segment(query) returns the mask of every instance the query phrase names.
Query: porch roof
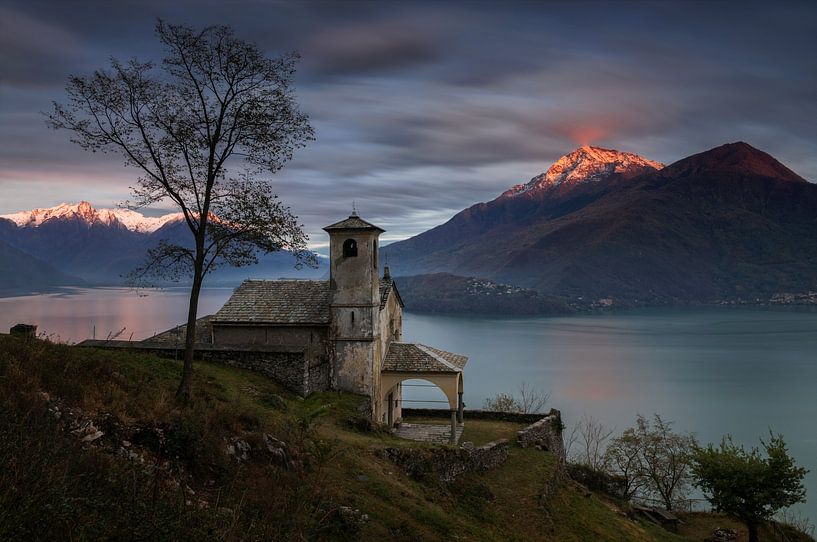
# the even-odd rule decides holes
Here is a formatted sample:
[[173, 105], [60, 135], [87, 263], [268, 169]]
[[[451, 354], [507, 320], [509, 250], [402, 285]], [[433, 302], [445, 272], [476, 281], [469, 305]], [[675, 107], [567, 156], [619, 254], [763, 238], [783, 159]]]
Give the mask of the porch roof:
[[391, 372], [442, 373], [461, 373], [468, 360], [466, 356], [449, 352], [418, 343], [391, 342], [383, 362], [382, 370]]

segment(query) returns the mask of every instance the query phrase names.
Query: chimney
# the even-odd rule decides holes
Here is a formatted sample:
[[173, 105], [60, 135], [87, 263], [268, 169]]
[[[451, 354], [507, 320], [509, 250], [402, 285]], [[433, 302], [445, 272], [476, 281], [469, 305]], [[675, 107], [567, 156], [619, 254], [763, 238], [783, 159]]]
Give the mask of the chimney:
[[386, 279], [390, 279], [390, 270], [388, 265], [385, 265], [384, 268], [384, 273], [383, 278]]

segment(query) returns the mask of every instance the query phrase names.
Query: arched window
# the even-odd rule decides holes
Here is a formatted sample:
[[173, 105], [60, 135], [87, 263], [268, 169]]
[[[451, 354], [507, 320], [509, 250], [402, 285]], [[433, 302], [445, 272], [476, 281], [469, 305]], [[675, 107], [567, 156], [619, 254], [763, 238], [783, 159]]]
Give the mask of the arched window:
[[353, 239], [347, 239], [343, 244], [343, 257], [357, 257], [357, 242]]

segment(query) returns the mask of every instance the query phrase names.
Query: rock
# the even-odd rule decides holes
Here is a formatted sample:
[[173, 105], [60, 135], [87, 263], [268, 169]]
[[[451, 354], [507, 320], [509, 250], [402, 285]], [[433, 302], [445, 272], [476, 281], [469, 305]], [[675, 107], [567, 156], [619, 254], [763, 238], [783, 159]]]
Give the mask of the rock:
[[49, 402], [50, 402], [51, 398], [49, 394], [47, 392], [41, 391], [43, 392], [38, 392], [38, 394], [44, 401]]
[[356, 478], [359, 482], [360, 481], [364, 482], [369, 480], [369, 478], [367, 475], [363, 474], [359, 474]]
[[341, 518], [348, 524], [361, 525], [369, 521], [369, 518], [368, 514], [361, 513], [360, 509], [354, 509], [348, 506], [339, 506], [338, 511]]
[[266, 448], [271, 460], [271, 462], [281, 467], [288, 468], [293, 462], [286, 443], [268, 434], [264, 434], [263, 437]]
[[37, 325], [29, 324], [17, 324], [10, 328], [10, 334], [19, 337], [36, 338]]
[[708, 542], [729, 542], [737, 540], [738, 536], [737, 532], [733, 529], [717, 527], [711, 536], [705, 539]]
[[245, 461], [249, 459], [249, 454], [252, 450], [250, 444], [238, 437], [233, 437], [232, 442], [226, 446], [226, 453], [231, 456], [235, 457], [239, 461]]
[[105, 434], [101, 431], [97, 430], [95, 432], [87, 434], [87, 435], [82, 438], [82, 442], [92, 442], [102, 437]]
[[472, 450], [476, 447], [475, 446], [473, 442], [467, 441], [462, 443], [461, 447], [465, 449]]

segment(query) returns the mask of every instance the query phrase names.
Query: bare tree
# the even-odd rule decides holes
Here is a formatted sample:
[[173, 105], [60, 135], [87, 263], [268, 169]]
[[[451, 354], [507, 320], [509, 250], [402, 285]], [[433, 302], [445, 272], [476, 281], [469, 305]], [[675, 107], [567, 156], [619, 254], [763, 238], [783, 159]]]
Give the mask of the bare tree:
[[537, 387], [530, 385], [527, 383], [522, 383], [518, 388], [518, 394], [514, 395], [506, 393], [500, 393], [491, 398], [487, 398], [483, 404], [483, 409], [491, 411], [502, 412], [532, 414], [543, 413], [545, 406], [549, 400], [550, 394]]
[[544, 413], [544, 408], [550, 398], [550, 393], [546, 392], [542, 389], [524, 381], [518, 388], [518, 401], [521, 407], [521, 411], [525, 413]]
[[[175, 245], [165, 241], [150, 251], [148, 263], [139, 270], [138, 276], [192, 277], [186, 332], [184, 366], [177, 396], [183, 400], [189, 398], [199, 295], [205, 275], [220, 265], [241, 266], [257, 262], [257, 253], [289, 249], [300, 262], [311, 263], [304, 232], [296, 217], [271, 194], [269, 186], [253, 175], [278, 171], [292, 157], [293, 151], [315, 137], [307, 117], [299, 111], [291, 85], [298, 56], [292, 53], [269, 59], [254, 45], [236, 38], [228, 26], [211, 26], [198, 31], [185, 26], [167, 24], [159, 19], [154, 29], [166, 52], [159, 67], [150, 62], [112, 60], [110, 70], [98, 70], [90, 77], [71, 76], [67, 85], [68, 103], [56, 103], [48, 116], [50, 127], [73, 131], [73, 140], [85, 150], [120, 153], [128, 165], [142, 170], [133, 190], [134, 208], [169, 200], [180, 209], [192, 237], [190, 245]], [[245, 169], [237, 174], [227, 167], [238, 160]]]
[[641, 468], [648, 490], [654, 493], [663, 503], [667, 510], [672, 510], [674, 505], [687, 493], [692, 479], [691, 466], [691, 454], [696, 445], [696, 441], [693, 435], [672, 432], [672, 422], [665, 421], [656, 413], [651, 424], [645, 417], [639, 415], [633, 433], [641, 448]]
[[623, 481], [621, 497], [626, 500], [630, 500], [641, 494], [647, 484], [644, 475], [644, 469], [641, 455], [642, 449], [640, 439], [633, 428], [629, 428], [621, 435], [613, 439], [608, 446], [605, 453], [605, 458], [607, 467], [611, 473], [621, 476]]
[[606, 445], [614, 430], [607, 427], [594, 417], [585, 414], [582, 419], [573, 426], [567, 439], [566, 448], [566, 454], [570, 462], [588, 466], [594, 470], [607, 472], [607, 458], [605, 454]]

